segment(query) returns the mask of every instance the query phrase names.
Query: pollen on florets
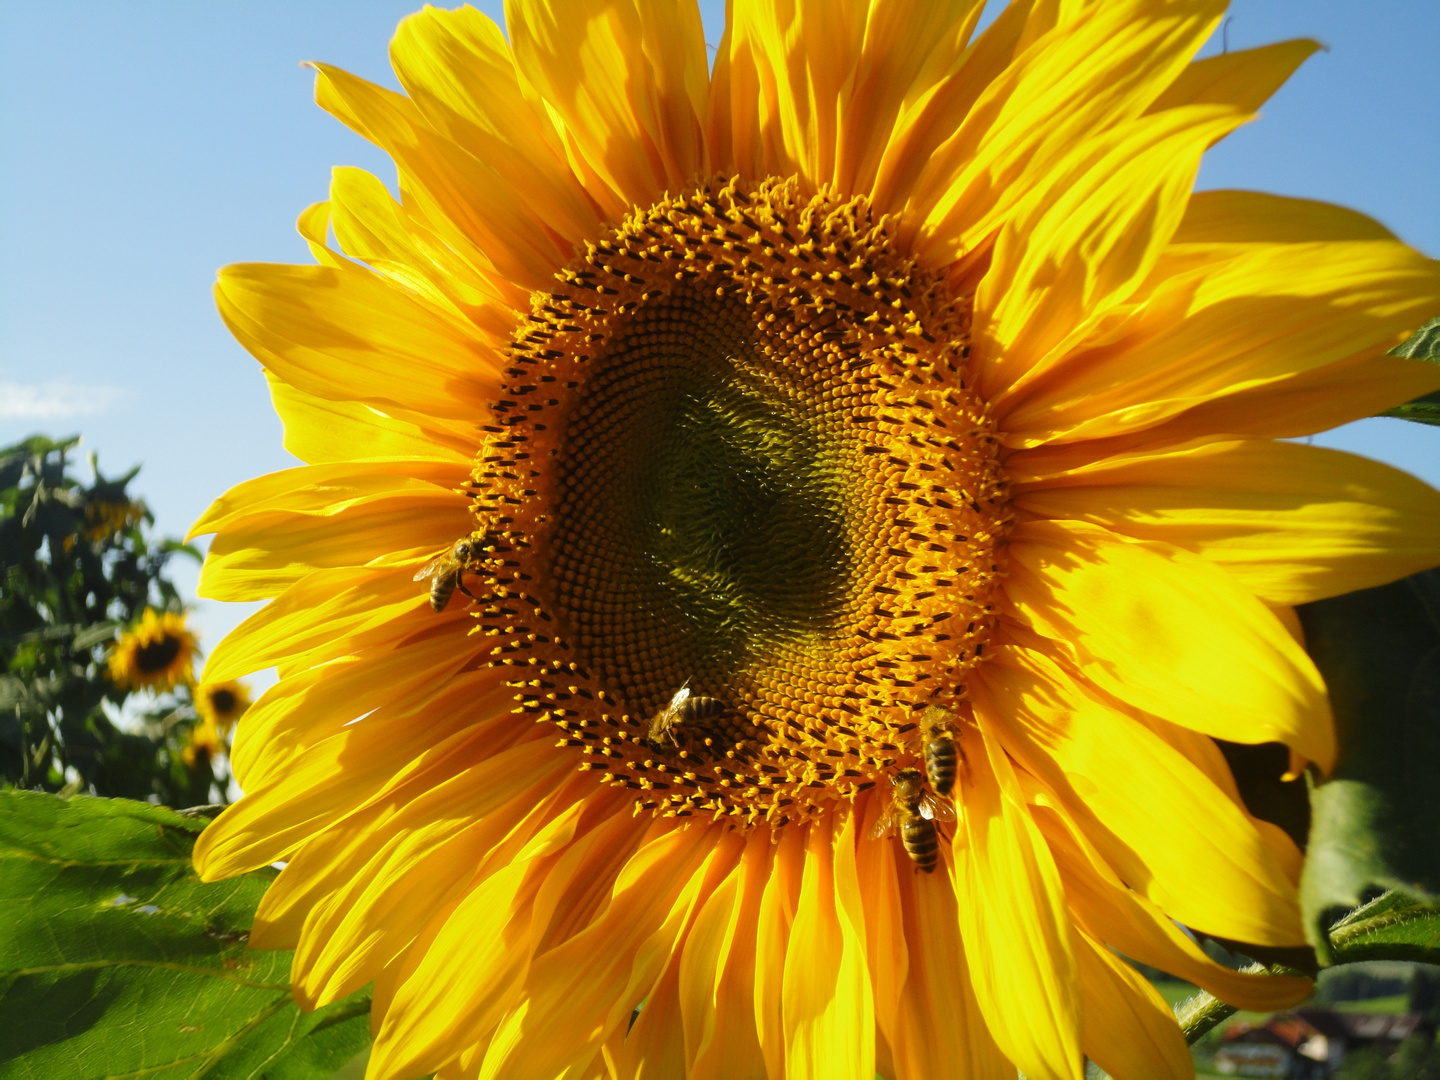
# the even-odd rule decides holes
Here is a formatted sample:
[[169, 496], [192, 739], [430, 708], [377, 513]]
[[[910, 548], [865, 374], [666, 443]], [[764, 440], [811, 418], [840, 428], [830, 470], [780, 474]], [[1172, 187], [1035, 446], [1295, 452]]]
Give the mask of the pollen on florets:
[[917, 760], [917, 713], [936, 702], [963, 709], [967, 673], [980, 661], [996, 620], [989, 596], [1003, 571], [1003, 542], [1011, 514], [990, 411], [967, 379], [969, 301], [896, 247], [893, 219], [872, 217], [866, 201], [825, 191], [805, 197], [793, 180], [750, 183], [722, 178], [633, 214], [562, 271], [515, 333], [504, 392], [494, 404], [469, 490], [476, 519], [478, 632], [494, 639], [489, 661], [514, 668], [519, 709], [555, 726], [582, 767], [635, 791], [637, 807], [664, 814], [731, 816], [743, 824], [803, 821]]

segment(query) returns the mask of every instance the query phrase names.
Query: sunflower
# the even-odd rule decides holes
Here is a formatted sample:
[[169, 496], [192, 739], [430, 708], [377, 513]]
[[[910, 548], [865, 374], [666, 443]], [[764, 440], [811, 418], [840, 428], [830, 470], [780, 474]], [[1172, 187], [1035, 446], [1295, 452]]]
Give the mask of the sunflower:
[[239, 265], [222, 270], [216, 296], [229, 329], [264, 366], [297, 468], [244, 483], [218, 500], [193, 531], [213, 534], [201, 595], [268, 603], [215, 649], [205, 674], [218, 682], [274, 665], [281, 676], [238, 726], [232, 765], [247, 794], [201, 835], [196, 862], [208, 880], [286, 860], [256, 917], [252, 945], [295, 949], [294, 993], [317, 1008], [374, 981], [372, 1077], [940, 1077], [1080, 1078], [1086, 1055], [1117, 1078], [1190, 1077], [1193, 1066], [1169, 1008], [1123, 956], [1173, 972], [1244, 1008], [1271, 1010], [1304, 998], [1308, 981], [1236, 972], [1212, 962], [1178, 926], [1259, 947], [1300, 946], [1296, 844], [1247, 810], [1213, 739], [1289, 745], [1295, 767], [1336, 756], [1326, 689], [1301, 644], [1293, 606], [1440, 564], [1440, 493], [1362, 458], [1287, 442], [1440, 388], [1440, 369], [1385, 354], [1440, 306], [1440, 269], [1362, 215], [1312, 202], [1237, 191], [1191, 192], [1201, 153], [1251, 116], [1316, 46], [1303, 40], [1193, 61], [1225, 9], [1218, 0], [1015, 1], [978, 37], [979, 0], [733, 0], [712, 70], [692, 3], [513, 1], [502, 30], [475, 10], [427, 10], [402, 21], [390, 53], [405, 95], [318, 64], [318, 103], [395, 158], [401, 199], [368, 173], [345, 167], [298, 223], [318, 266]]
[[220, 683], [203, 683], [197, 689], [194, 696], [196, 710], [202, 722], [207, 723], [219, 733], [227, 733], [251, 704], [248, 686], [242, 682], [232, 680]]
[[108, 658], [108, 675], [117, 687], [134, 690], [149, 688], [161, 692], [168, 691], [192, 679], [192, 666], [196, 648], [196, 638], [187, 628], [185, 615], [174, 612], [159, 612], [147, 607], [140, 621], [114, 644]]
[[186, 768], [194, 770], [198, 764], [211, 762], [215, 756], [224, 751], [225, 743], [222, 732], [209, 717], [205, 717], [193, 726], [188, 733], [186, 745], [181, 750], [182, 761]]
[[85, 506], [86, 529], [85, 537], [93, 542], [103, 540], [144, 520], [146, 511], [144, 505], [126, 500], [120, 501], [97, 500]]

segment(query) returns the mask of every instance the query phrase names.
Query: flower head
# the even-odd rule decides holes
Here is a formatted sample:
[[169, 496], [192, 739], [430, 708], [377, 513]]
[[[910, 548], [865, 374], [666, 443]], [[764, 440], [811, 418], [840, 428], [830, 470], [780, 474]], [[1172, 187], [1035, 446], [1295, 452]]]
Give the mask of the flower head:
[[1294, 842], [1247, 811], [1213, 739], [1278, 743], [1327, 769], [1335, 747], [1325, 688], [1300, 645], [1292, 606], [1440, 564], [1440, 494], [1382, 465], [1277, 439], [1324, 429], [1440, 387], [1440, 370], [1384, 353], [1440, 306], [1440, 269], [1358, 214], [1296, 199], [1190, 189], [1202, 151], [1242, 123], [1315, 47], [1299, 41], [1192, 63], [1225, 6], [1212, 0], [1015, 3], [972, 42], [981, 3], [736, 0], [712, 70], [694, 6], [627, 0], [597, 6], [514, 0], [503, 33], [478, 12], [427, 10], [402, 22], [391, 53], [405, 96], [320, 65], [317, 100], [397, 160], [402, 201], [360, 170], [336, 169], [329, 198], [299, 219], [319, 265], [228, 267], [216, 291], [227, 325], [264, 365], [299, 469], [247, 482], [220, 499], [194, 528], [214, 534], [201, 595], [272, 602], [217, 647], [205, 672], [215, 682], [274, 664], [283, 676], [239, 724], [231, 760], [247, 795], [201, 835], [196, 860], [208, 878], [287, 860], [257, 915], [253, 944], [296, 949], [295, 992], [313, 1007], [375, 982], [373, 1077], [738, 1076], [1080, 1076], [1085, 1054], [1117, 1077], [1190, 1076], [1189, 1056], [1168, 1007], [1118, 953], [1176, 973], [1246, 1008], [1274, 1008], [1303, 998], [1308, 982], [1238, 973], [1211, 962], [1175, 924], [1262, 947], [1301, 944]]
[[219, 732], [228, 733], [238, 719], [251, 705], [249, 687], [245, 683], [233, 680], [220, 683], [203, 683], [195, 690], [195, 707], [201, 720], [209, 723]]
[[120, 501], [98, 500], [88, 503], [85, 508], [86, 528], [86, 538], [92, 541], [103, 540], [144, 520], [146, 512], [143, 504], [125, 500]]
[[109, 678], [119, 687], [133, 690], [150, 689], [162, 692], [192, 680], [192, 665], [196, 650], [196, 638], [187, 628], [185, 615], [174, 612], [160, 612], [148, 607], [138, 624], [121, 636], [112, 648], [107, 662]]
[[209, 763], [225, 749], [225, 741], [223, 733], [212, 720], [206, 717], [192, 727], [188, 733], [186, 745], [181, 749], [181, 759], [186, 768], [194, 769], [202, 763]]

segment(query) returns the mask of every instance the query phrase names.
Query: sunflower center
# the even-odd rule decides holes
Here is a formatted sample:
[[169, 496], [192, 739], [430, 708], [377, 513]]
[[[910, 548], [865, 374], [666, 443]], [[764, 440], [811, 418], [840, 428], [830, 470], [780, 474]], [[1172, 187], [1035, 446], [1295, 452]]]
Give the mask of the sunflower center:
[[890, 219], [873, 220], [864, 201], [823, 192], [807, 200], [792, 181], [718, 181], [635, 214], [559, 275], [560, 287], [533, 299], [532, 313], [512, 344], [510, 382], [496, 409], [472, 478], [483, 632], [493, 636], [492, 663], [527, 668], [514, 681], [522, 710], [558, 727], [585, 767], [635, 790], [641, 807], [668, 814], [740, 815], [747, 823], [802, 820], [875, 784], [887, 770], [918, 760], [917, 712], [931, 704], [962, 708], [966, 673], [980, 660], [994, 622], [990, 601], [1009, 513], [988, 408], [966, 382], [968, 302], [895, 248]]
[[813, 408], [803, 371], [774, 367], [757, 347], [742, 303], [684, 290], [646, 306], [598, 359], [580, 397], [558, 464], [564, 483], [552, 544], [557, 606], [592, 666], [626, 685], [645, 710], [659, 709], [687, 679], [700, 688], [723, 681], [778, 647], [820, 642], [844, 604], [849, 563], [841, 469], [845, 448], [833, 421]]
[[216, 714], [224, 718], [234, 709], [236, 702], [235, 694], [227, 689], [221, 689], [211, 692], [211, 705]]
[[163, 671], [174, 661], [179, 654], [181, 647], [181, 641], [174, 636], [164, 635], [140, 645], [135, 649], [135, 666], [138, 671], [147, 675]]

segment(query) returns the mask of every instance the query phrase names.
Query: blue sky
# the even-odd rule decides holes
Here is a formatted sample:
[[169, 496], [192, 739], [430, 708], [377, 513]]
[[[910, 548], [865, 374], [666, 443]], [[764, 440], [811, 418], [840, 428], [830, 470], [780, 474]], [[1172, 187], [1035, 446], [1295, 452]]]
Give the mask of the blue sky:
[[[0, 445], [37, 431], [58, 435], [80, 432], [111, 474], [143, 462], [136, 489], [149, 500], [161, 531], [178, 536], [224, 488], [252, 476], [291, 465], [257, 364], [231, 340], [214, 311], [210, 290], [218, 266], [240, 261], [310, 262], [292, 224], [301, 208], [325, 197], [331, 165], [363, 166], [393, 184], [390, 162], [313, 105], [307, 59], [321, 59], [394, 87], [385, 49], [396, 22], [416, 5], [392, 0], [148, 0], [144, 3], [6, 0], [0, 4], [0, 382]], [[1326, 45], [1249, 125], [1215, 149], [1201, 170], [1200, 187], [1245, 187], [1335, 201], [1366, 211], [1432, 257], [1440, 254], [1440, 18], [1437, 0], [1236, 0], [1227, 33], [1232, 50], [1290, 37], [1312, 36]], [[1374, 419], [1315, 440], [1387, 460], [1440, 485], [1440, 429]], [[250, 608], [201, 602], [196, 620], [211, 645]], [[721, 3], [703, 3], [711, 42], [718, 40]], [[193, 596], [194, 570], [176, 566], [181, 590]], [[499, 18], [498, 3], [479, 5]]]

